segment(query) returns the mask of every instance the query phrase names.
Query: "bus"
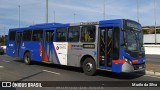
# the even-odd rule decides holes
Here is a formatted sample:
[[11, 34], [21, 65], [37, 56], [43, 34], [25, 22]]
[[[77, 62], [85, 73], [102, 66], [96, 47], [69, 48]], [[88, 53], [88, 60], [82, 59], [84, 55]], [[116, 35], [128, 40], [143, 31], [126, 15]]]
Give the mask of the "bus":
[[69, 24], [54, 23], [42, 24], [33, 25], [25, 28], [10, 29], [8, 34], [7, 49], [7, 53], [9, 56], [22, 58], [25, 64], [31, 64], [32, 61], [44, 62], [45, 63], [64, 65], [68, 66], [81, 67], [86, 75], [95, 75], [97, 70], [105, 70], [118, 73], [125, 72], [129, 73], [130, 72], [145, 71], [145, 52], [143, 44], [143, 35], [141, 25], [137, 22], [132, 20], [126, 19], [115, 19], [113, 20], [104, 20], [93, 22], [67, 23]]

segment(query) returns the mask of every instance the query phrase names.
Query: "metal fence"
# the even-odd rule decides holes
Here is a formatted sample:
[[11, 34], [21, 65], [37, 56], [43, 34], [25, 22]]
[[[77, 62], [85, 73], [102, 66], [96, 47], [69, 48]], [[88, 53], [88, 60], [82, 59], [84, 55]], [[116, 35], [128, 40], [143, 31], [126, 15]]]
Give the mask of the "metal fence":
[[[155, 34], [144, 34], [144, 44], [155, 44], [155, 43], [160, 44], [160, 34], [156, 34], [156, 39], [155, 39]], [[156, 41], [155, 41], [156, 40]]]

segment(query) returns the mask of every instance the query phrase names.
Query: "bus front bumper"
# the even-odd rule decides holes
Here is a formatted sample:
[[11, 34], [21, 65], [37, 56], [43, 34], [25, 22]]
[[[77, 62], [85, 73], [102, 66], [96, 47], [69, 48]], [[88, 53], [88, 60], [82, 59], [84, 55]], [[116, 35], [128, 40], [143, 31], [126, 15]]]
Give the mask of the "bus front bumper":
[[122, 72], [134, 72], [145, 71], [145, 66], [146, 68], [145, 63], [143, 64], [141, 64], [133, 65], [126, 62], [122, 65]]

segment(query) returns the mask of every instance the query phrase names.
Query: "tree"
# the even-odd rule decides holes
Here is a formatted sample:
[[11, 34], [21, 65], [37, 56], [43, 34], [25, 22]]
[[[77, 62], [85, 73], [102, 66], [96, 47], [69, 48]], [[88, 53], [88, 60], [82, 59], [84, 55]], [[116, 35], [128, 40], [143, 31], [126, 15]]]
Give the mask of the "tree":
[[160, 34], [160, 29], [157, 29], [156, 32], [158, 34]]
[[143, 34], [148, 34], [148, 31], [146, 29], [142, 29]]

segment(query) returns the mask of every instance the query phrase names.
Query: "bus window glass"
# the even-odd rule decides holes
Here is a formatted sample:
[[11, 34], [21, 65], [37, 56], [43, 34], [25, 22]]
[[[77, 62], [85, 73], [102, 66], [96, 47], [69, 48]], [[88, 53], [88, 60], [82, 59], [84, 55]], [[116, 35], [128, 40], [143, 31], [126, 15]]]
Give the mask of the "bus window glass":
[[41, 42], [42, 41], [43, 31], [44, 30], [34, 30], [33, 32], [32, 41], [37, 41]]
[[45, 38], [46, 36], [46, 41], [49, 42], [53, 42], [54, 32], [55, 31], [48, 31], [47, 30], [46, 34]]
[[31, 41], [32, 31], [33, 30], [27, 30], [23, 32], [23, 41]]
[[57, 28], [56, 33], [56, 41], [59, 42], [66, 42], [67, 34], [67, 28]]
[[79, 26], [77, 27], [70, 27], [68, 33], [68, 42], [78, 42], [79, 40], [79, 35], [80, 27]]
[[94, 26], [84, 26], [82, 27], [81, 36], [81, 41], [84, 42], [94, 42], [95, 40], [96, 27]]
[[15, 41], [16, 31], [10, 31], [9, 40], [11, 41]]

